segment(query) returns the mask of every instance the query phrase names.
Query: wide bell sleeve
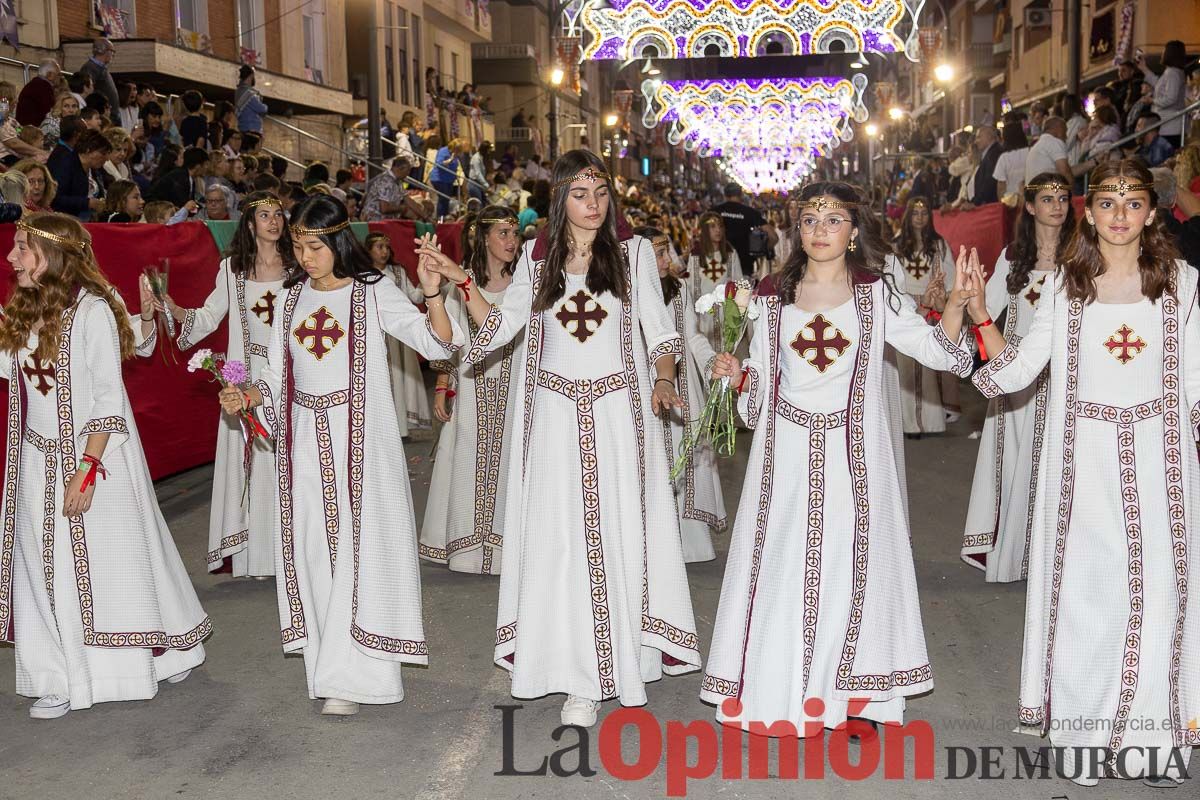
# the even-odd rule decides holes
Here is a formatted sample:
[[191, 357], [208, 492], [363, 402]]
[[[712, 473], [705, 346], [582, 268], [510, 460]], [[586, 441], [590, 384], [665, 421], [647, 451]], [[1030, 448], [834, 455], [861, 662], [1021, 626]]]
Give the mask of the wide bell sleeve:
[[[1187, 297], [1180, 297], [1182, 312], [1184, 317], [1183, 368], [1183, 380], [1184, 396], [1189, 404], [1190, 426], [1195, 437], [1200, 442], [1200, 306], [1200, 288]], [[1184, 269], [1190, 269], [1184, 261]]]
[[83, 419], [77, 420], [75, 434], [80, 452], [86, 447], [87, 437], [95, 432], [111, 434], [105, 452], [110, 452], [122, 446], [129, 438], [127, 414], [130, 408], [122, 376], [120, 344], [115, 317], [111, 308], [102, 298], [88, 303], [76, 325], [82, 327], [72, 335], [82, 337], [84, 364], [72, 364], [71, 370], [73, 383], [86, 374], [89, 384], [90, 404]]
[[665, 355], [671, 355], [673, 362], [678, 362], [683, 354], [683, 340], [676, 328], [664, 300], [654, 252], [648, 241], [639, 237], [635, 241], [636, 249], [632, 256], [633, 278], [635, 285], [632, 290], [637, 293], [636, 306], [651, 369], [659, 358]]
[[895, 349], [933, 370], [952, 372], [962, 377], [970, 377], [974, 357], [966, 344], [966, 338], [960, 331], [959, 342], [953, 342], [946, 333], [941, 322], [931, 327], [923, 316], [917, 313], [914, 301], [906, 295], [898, 293], [890, 298], [885, 289], [883, 305], [887, 316], [885, 327], [885, 341]]
[[512, 282], [506, 290], [502, 303], [493, 309], [484, 320], [462, 359], [469, 364], [480, 364], [486, 355], [502, 347], [512, 340], [529, 322], [533, 299], [532, 282], [533, 262], [530, 255], [532, 244], [528, 244], [523, 250], [515, 269]]
[[[745, 381], [737, 399], [737, 406], [739, 414], [748, 427], [752, 429], [756, 427], [765, 399], [765, 392], [767, 385], [767, 366], [771, 361], [768, 349], [772, 344], [768, 329], [767, 303], [765, 299], [755, 298], [754, 302], [759, 312], [758, 317], [752, 324], [755, 330], [750, 343], [749, 357], [742, 364]], [[736, 376], [732, 379], [735, 385], [741, 382], [742, 378]]]
[[[447, 356], [429, 361], [429, 365], [432, 370], [447, 375], [451, 389], [457, 388], [458, 376], [458, 370], [463, 351], [460, 347], [453, 353]], [[448, 316], [464, 331], [469, 331], [468, 312], [458, 292], [451, 292], [445, 299], [445, 309]]]
[[1049, 362], [1052, 352], [1052, 336], [1056, 303], [1063, 301], [1059, 296], [1060, 288], [1056, 283], [1050, 291], [1043, 293], [1035, 309], [1030, 329], [1016, 346], [1011, 341], [972, 376], [972, 381], [983, 395], [990, 398], [1024, 389], [1033, 382]]
[[435, 332], [427, 315], [419, 310], [400, 287], [387, 279], [373, 284], [381, 329], [429, 360], [443, 359], [455, 353], [467, 343], [466, 336], [453, 316], [449, 317], [452, 333], [451, 341], [444, 340]]
[[200, 308], [186, 309], [177, 338], [177, 344], [181, 350], [188, 350], [194, 347], [202, 340], [215, 331], [229, 312], [229, 259], [223, 259], [216, 277], [214, 288]]
[[716, 354], [707, 336], [699, 331], [698, 318], [695, 308], [695, 301], [685, 283], [681, 288], [683, 309], [683, 329], [682, 334], [701, 373], [701, 377], [706, 388], [710, 381], [711, 369]]
[[1006, 256], [1002, 253], [997, 261], [992, 274], [987, 281], [985, 289], [985, 301], [989, 315], [995, 320], [1006, 310], [1010, 296], [1007, 286], [1007, 279], [1010, 272], [1010, 265]]

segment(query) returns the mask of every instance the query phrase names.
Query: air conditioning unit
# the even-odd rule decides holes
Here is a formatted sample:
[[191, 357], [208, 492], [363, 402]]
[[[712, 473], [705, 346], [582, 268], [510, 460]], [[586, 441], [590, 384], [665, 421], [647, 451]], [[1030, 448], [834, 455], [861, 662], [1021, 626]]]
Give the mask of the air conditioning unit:
[[1026, 8], [1024, 20], [1026, 27], [1030, 29], [1039, 28], [1048, 28], [1052, 26], [1052, 13], [1050, 9], [1042, 8]]

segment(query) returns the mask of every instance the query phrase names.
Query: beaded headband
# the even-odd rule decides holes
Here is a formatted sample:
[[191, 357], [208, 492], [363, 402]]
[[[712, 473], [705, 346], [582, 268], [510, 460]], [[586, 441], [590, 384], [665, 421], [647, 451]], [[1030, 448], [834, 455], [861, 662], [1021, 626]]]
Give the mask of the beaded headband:
[[477, 229], [477, 225], [482, 224], [486, 225], [506, 223], [514, 224], [518, 224], [519, 220], [514, 216], [506, 216], [504, 217], [485, 217], [471, 222], [468, 228], [468, 237], [473, 237]]
[[1122, 176], [1117, 183], [1108, 183], [1089, 187], [1089, 193], [1102, 192], [1115, 192], [1122, 198], [1129, 192], [1153, 190], [1154, 185], [1152, 182], [1144, 183], [1130, 183]]
[[555, 184], [553, 188], [557, 189], [563, 186], [567, 186], [577, 181], [586, 180], [593, 182], [608, 182], [609, 178], [608, 174], [591, 167], [590, 167], [572, 176], [562, 180]]
[[336, 225], [324, 228], [308, 228], [295, 225], [289, 226], [293, 237], [321, 236], [339, 232], [349, 227], [349, 221], [344, 221]]
[[16, 224], [17, 228], [29, 234], [41, 237], [82, 254], [86, 253], [86, 250], [90, 243], [86, 241], [82, 241], [68, 238], [34, 227], [23, 220], [19, 220]]
[[917, 199], [912, 202], [912, 208], [927, 209], [929, 205], [922, 199]]
[[810, 209], [819, 213], [826, 209], [847, 209], [857, 207], [857, 203], [838, 201], [832, 201], [823, 196], [820, 196], [815, 198], [801, 203], [800, 209]]
[[1070, 191], [1070, 187], [1063, 181], [1050, 181], [1042, 183], [1035, 183], [1027, 184], [1025, 190], [1033, 190], [1035, 193], [1043, 191], [1055, 190]]
[[276, 197], [265, 197], [246, 203], [244, 207], [247, 211], [263, 205], [274, 205], [282, 208], [282, 204], [280, 199]]

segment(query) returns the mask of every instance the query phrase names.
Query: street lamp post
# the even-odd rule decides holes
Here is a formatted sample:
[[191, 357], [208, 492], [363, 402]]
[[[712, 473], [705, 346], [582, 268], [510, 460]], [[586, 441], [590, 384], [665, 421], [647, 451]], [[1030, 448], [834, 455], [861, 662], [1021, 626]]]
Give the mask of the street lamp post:
[[559, 112], [559, 98], [558, 91], [563, 82], [565, 76], [562, 68], [557, 66], [552, 69], [550, 80], [551, 87], [550, 104], [550, 110], [548, 115], [549, 129], [549, 152], [551, 162], [555, 161], [559, 155], [559, 126], [558, 122]]
[[951, 105], [950, 88], [950, 83], [954, 78], [954, 69], [950, 64], [942, 63], [935, 68], [934, 73], [935, 80], [942, 85], [943, 95], [943, 124], [944, 150], [949, 151], [951, 134], [953, 127], [953, 110]]

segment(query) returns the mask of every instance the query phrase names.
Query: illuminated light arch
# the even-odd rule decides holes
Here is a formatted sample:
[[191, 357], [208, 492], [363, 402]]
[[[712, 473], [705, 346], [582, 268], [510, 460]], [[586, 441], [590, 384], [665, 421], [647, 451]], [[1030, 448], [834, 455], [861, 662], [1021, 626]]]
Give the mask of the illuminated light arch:
[[753, 39], [750, 40], [749, 52], [755, 56], [766, 56], [766, 52], [760, 53], [761, 49], [767, 45], [769, 37], [777, 35], [787, 40], [791, 47], [785, 47], [783, 55], [791, 55], [799, 53], [801, 49], [801, 42], [794, 30], [781, 23], [768, 24], [758, 30]]
[[628, 48], [630, 58], [643, 58], [644, 47], [652, 44], [658, 51], [658, 57], [667, 57], [676, 50], [676, 44], [673, 37], [665, 28], [648, 26], [638, 32], [636, 38], [630, 40]]
[[687, 37], [684, 50], [691, 57], [706, 57], [704, 51], [710, 44], [716, 44], [721, 48], [720, 57], [731, 57], [739, 55], [739, 46], [736, 37], [724, 26], [717, 24], [706, 24], [700, 26]]

